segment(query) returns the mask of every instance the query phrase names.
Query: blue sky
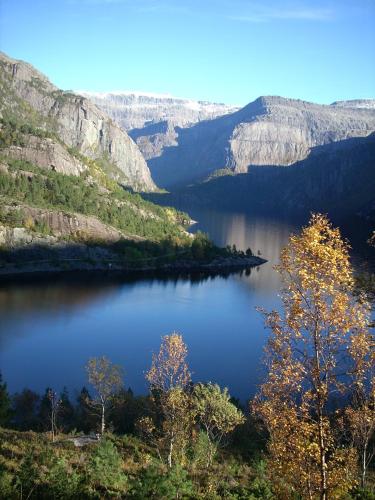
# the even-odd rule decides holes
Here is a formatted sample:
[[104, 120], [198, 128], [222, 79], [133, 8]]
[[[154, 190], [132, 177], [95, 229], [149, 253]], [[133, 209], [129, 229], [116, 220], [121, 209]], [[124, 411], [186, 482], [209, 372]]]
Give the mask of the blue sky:
[[29, 61], [48, 76], [55, 84], [64, 89], [83, 89], [96, 91], [133, 90], [172, 94], [178, 96], [243, 105], [261, 95], [279, 95], [304, 99], [321, 103], [329, 103], [335, 100], [375, 97], [375, 0], [141, 0], [0, 0], [0, 48], [10, 56]]

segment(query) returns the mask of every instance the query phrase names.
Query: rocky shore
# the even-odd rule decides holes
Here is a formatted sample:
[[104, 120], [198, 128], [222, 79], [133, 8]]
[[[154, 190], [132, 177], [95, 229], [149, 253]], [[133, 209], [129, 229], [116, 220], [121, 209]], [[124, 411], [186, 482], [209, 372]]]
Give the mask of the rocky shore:
[[7, 280], [12, 277], [43, 274], [56, 274], [74, 272], [108, 273], [119, 274], [144, 274], [156, 272], [166, 274], [198, 272], [213, 273], [228, 273], [259, 266], [267, 261], [261, 257], [255, 256], [231, 256], [216, 258], [210, 261], [199, 261], [188, 259], [183, 259], [171, 262], [163, 263], [157, 263], [156, 260], [145, 263], [115, 259], [100, 259], [102, 260], [71, 258], [73, 259], [47, 260], [39, 260], [24, 262], [4, 262], [0, 264], [0, 281], [4, 279]]

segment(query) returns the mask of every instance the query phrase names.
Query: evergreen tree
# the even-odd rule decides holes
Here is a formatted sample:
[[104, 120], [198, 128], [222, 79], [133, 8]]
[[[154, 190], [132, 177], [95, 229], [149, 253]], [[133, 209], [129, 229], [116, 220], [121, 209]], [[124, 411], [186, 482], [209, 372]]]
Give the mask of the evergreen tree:
[[9, 420], [10, 416], [10, 400], [8, 392], [6, 383], [2, 381], [2, 375], [0, 371], [0, 426], [6, 426]]

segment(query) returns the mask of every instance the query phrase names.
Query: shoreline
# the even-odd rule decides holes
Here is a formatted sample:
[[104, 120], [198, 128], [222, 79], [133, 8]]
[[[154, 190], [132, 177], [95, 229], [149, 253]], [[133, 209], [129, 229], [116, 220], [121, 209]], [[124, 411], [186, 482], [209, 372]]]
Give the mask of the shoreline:
[[267, 260], [257, 256], [232, 256], [234, 257], [216, 258], [209, 262], [188, 261], [188, 260], [158, 265], [138, 266], [127, 263], [120, 263], [116, 261], [96, 262], [90, 262], [74, 259], [60, 260], [57, 264], [56, 262], [36, 261], [24, 264], [20, 263], [6, 265], [0, 268], [0, 283], [19, 280], [30, 279], [41, 277], [52, 277], [58, 275], [67, 275], [71, 273], [99, 275], [119, 276], [128, 277], [138, 274], [145, 276], [149, 273], [152, 274], [163, 275], [185, 273], [203, 273], [207, 274], [226, 273], [230, 273], [257, 267], [267, 262]]

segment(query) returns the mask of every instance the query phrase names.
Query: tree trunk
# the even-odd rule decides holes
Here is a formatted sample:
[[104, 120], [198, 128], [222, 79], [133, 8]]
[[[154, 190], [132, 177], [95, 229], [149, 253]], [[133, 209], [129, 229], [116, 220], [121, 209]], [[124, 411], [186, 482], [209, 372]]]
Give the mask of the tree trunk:
[[327, 500], [327, 473], [325, 444], [324, 435], [324, 431], [323, 427], [324, 427], [322, 414], [319, 408], [319, 417], [318, 415], [319, 421], [318, 423], [319, 427], [319, 437], [320, 459], [320, 467], [321, 487], [320, 496], [321, 500]]
[[208, 455], [207, 459], [206, 468], [212, 467], [211, 466], [213, 461], [214, 451], [214, 445], [209, 437], [208, 438], [208, 443], [209, 441], [208, 450]]
[[101, 422], [101, 435], [103, 435], [105, 431], [105, 407], [106, 406], [102, 405]]
[[315, 358], [316, 379], [317, 407], [319, 438], [320, 464], [320, 496], [321, 500], [327, 500], [327, 474], [326, 455], [324, 433], [323, 408], [324, 403], [322, 400], [323, 389], [321, 380], [322, 370], [320, 364], [320, 360], [321, 348], [319, 344], [318, 324], [319, 324], [318, 318], [315, 318], [314, 340]]
[[362, 459], [362, 467], [361, 482], [361, 486], [364, 490], [365, 487], [366, 479], [366, 471], [367, 453], [367, 443], [366, 443], [363, 450]]
[[56, 441], [55, 440], [55, 430], [56, 426], [55, 421], [55, 416], [54, 409], [52, 409], [51, 414], [51, 432], [52, 442]]
[[167, 459], [168, 467], [171, 468], [172, 468], [172, 459], [173, 447], [174, 441], [174, 437], [173, 435], [170, 439], [170, 443], [168, 455]]

